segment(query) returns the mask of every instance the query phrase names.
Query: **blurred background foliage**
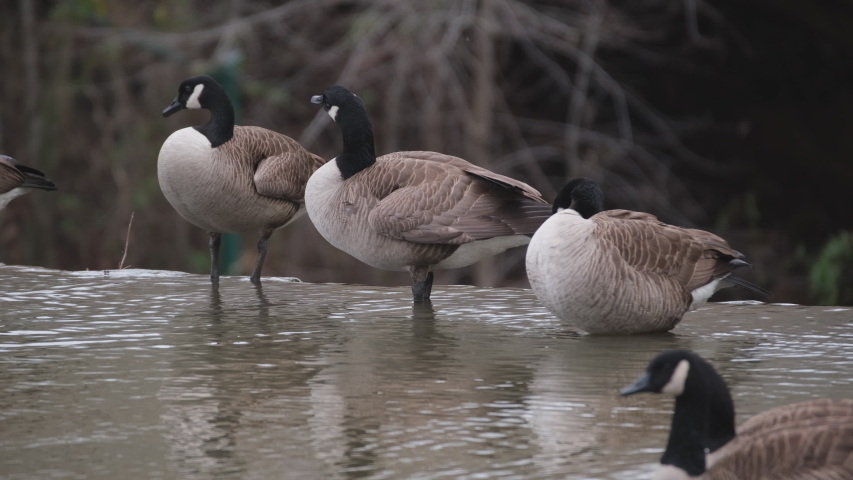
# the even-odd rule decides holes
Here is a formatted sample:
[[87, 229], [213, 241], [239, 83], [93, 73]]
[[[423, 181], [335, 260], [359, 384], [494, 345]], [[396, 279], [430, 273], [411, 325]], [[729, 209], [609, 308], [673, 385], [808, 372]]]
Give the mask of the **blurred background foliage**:
[[[45, 171], [61, 188], [54, 194], [37, 192], [11, 203], [0, 216], [0, 262], [66, 269], [110, 269], [119, 266], [131, 211], [135, 213], [126, 264], [142, 268], [208, 272], [207, 234], [180, 218], [161, 195], [155, 171], [160, 144], [176, 129], [206, 122], [207, 112], [184, 112], [164, 120], [161, 115], [183, 79], [196, 74], [212, 74], [232, 90], [242, 124], [263, 126], [299, 139], [307, 148], [328, 159], [340, 150], [339, 131], [308, 99], [336, 82], [348, 86], [365, 100], [375, 128], [377, 153], [421, 149], [445, 152], [530, 183], [550, 199], [569, 177], [588, 176], [600, 182], [607, 196], [606, 207], [649, 211], [669, 223], [710, 229], [730, 240], [757, 267], [744, 275], [774, 292], [773, 302], [852, 304], [853, 162], [853, 1], [846, 0], [319, 0], [263, 1], [10, 0], [0, 5], [0, 151]], [[301, 277], [304, 281], [408, 285], [408, 275], [371, 269], [327, 244], [305, 218], [273, 235], [264, 274]], [[467, 269], [439, 272], [437, 282], [500, 286], [527, 286], [521, 248]], [[236, 260], [230, 271], [247, 276], [254, 264], [256, 236], [232, 239]], [[746, 298], [738, 292], [720, 293], [717, 299]]]

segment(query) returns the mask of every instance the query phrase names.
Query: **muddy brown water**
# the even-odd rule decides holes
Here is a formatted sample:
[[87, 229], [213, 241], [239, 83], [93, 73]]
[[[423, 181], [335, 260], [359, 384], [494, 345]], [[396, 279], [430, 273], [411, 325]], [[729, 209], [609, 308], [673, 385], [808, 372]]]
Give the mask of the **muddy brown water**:
[[627, 337], [595, 337], [580, 335], [551, 316], [528, 290], [435, 286], [432, 308], [413, 308], [408, 287], [393, 288], [299, 283], [270, 278], [258, 290], [244, 278], [224, 278], [217, 292], [204, 276], [155, 271], [67, 272], [0, 265], [0, 477], [7, 479], [53, 478], [310, 479], [456, 479], [648, 478], [666, 443], [673, 400], [652, 394], [618, 398], [618, 390], [635, 379], [655, 353], [672, 348], [690, 348], [713, 362], [732, 388], [740, 422], [763, 409], [812, 398], [853, 396], [853, 310], [846, 308], [753, 304], [714, 304], [688, 315], [671, 334]]

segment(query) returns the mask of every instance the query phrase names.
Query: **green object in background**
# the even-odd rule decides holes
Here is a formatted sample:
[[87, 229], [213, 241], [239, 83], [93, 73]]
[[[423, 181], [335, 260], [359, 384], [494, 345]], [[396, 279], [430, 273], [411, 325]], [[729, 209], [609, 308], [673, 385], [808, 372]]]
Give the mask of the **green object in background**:
[[241, 251], [241, 236], [238, 234], [233, 234], [227, 233], [222, 235], [222, 240], [220, 252], [221, 271], [225, 275], [236, 275], [240, 273], [237, 266]]
[[[240, 66], [242, 57], [238, 51], [234, 51], [222, 56], [218, 66], [209, 75], [221, 84], [232, 102], [235, 114], [235, 123], [239, 124], [241, 120], [241, 101], [239, 84]], [[239, 274], [238, 263], [241, 251], [241, 235], [225, 233], [222, 238], [220, 254], [221, 272], [226, 275], [232, 275]]]
[[853, 299], [853, 288], [850, 281], [853, 270], [853, 233], [846, 231], [842, 231], [828, 239], [817, 259], [812, 265], [809, 275], [811, 290], [819, 304], [826, 305], [850, 304]]

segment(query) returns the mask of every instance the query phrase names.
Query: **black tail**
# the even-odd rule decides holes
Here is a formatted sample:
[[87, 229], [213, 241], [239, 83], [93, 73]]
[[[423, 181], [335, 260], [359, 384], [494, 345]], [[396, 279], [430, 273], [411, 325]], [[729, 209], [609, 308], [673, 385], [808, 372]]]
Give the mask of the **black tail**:
[[43, 176], [39, 176], [32, 174], [27, 173], [24, 181], [21, 187], [40, 189], [48, 191], [53, 191], [58, 190], [54, 183]]
[[768, 297], [771, 293], [765, 290], [758, 286], [741, 278], [730, 275], [725, 278], [725, 282], [732, 284], [734, 286], [739, 287], [750, 292], [763, 297]]
[[45, 174], [41, 171], [34, 168], [23, 165], [19, 163], [15, 164], [16, 169], [25, 174], [29, 174], [42, 177], [45, 177]]

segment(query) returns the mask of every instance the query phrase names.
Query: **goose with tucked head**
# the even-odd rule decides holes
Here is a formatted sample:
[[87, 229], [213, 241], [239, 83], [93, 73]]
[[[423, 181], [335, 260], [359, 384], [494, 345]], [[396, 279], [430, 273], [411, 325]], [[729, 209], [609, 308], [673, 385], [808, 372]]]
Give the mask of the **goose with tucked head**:
[[650, 214], [625, 210], [603, 210], [603, 193], [594, 180], [579, 178], [571, 181], [561, 190], [554, 203], [553, 214], [535, 234], [528, 248], [526, 262], [529, 280], [536, 295], [554, 315], [584, 331], [596, 334], [628, 334], [666, 331], [674, 328], [686, 312], [704, 304], [712, 294], [723, 287], [735, 285], [761, 295], [768, 295], [766, 291], [744, 280], [730, 276], [733, 270], [747, 265], [742, 254], [732, 249], [724, 239], [705, 231], [681, 228], [663, 223]]
[[0, 155], [0, 210], [3, 210], [10, 201], [33, 190], [55, 191], [57, 189], [54, 183], [46, 178], [44, 173], [31, 167], [23, 165], [13, 158], [5, 155]]
[[650, 362], [645, 372], [636, 382], [622, 390], [623, 397], [645, 391], [675, 396], [675, 408], [668, 442], [656, 474], [655, 480], [733, 480], [744, 479], [827, 480], [853, 478], [853, 399], [818, 399], [779, 407], [757, 414], [735, 431], [734, 426], [735, 412], [731, 396], [724, 380], [708, 362], [694, 353], [684, 350], [662, 352]]
[[536, 190], [524, 183], [476, 166], [460, 158], [433, 152], [396, 152], [376, 158], [372, 128], [363, 101], [343, 86], [332, 86], [321, 95], [313, 96], [312, 102], [321, 106], [339, 126], [343, 140], [343, 151], [317, 171], [309, 180], [306, 190], [306, 205], [309, 217], [323, 237], [333, 245], [376, 269], [409, 271], [413, 284], [412, 291], [415, 302], [429, 301], [434, 270], [463, 267], [510, 248], [528, 244], [531, 235], [549, 215], [551, 208]]
[[259, 284], [267, 248], [267, 243], [274, 230], [290, 224], [304, 213], [304, 193], [307, 180], [325, 161], [309, 152], [291, 138], [261, 127], [235, 126], [235, 113], [231, 101], [223, 88], [209, 76], [196, 76], [182, 82], [172, 103], [163, 112], [164, 118], [184, 109], [205, 109], [211, 112], [210, 120], [205, 125], [184, 128], [173, 133], [162, 146], [158, 160], [158, 176], [161, 189], [172, 206], [187, 221], [209, 232], [211, 259], [211, 280], [217, 283], [219, 276], [218, 263], [221, 234], [260, 231], [257, 263], [250, 280]]

